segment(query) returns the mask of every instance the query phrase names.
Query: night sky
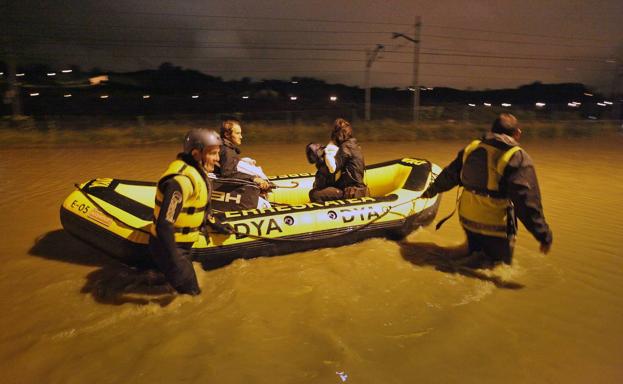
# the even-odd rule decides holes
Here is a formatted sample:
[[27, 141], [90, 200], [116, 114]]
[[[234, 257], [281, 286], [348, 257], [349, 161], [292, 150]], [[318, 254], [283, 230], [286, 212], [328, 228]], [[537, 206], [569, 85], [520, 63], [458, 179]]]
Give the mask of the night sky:
[[19, 63], [49, 63], [56, 71], [74, 63], [87, 70], [96, 67], [106, 70], [121, 71], [156, 68], [164, 61], [227, 79], [251, 78], [255, 80], [272, 78], [287, 79], [293, 76], [305, 76], [351, 85], [362, 85], [365, 62], [365, 50], [382, 43], [386, 48], [372, 65], [372, 85], [406, 87], [412, 82], [413, 43], [403, 38], [392, 39], [392, 31], [413, 36], [415, 15], [422, 16], [420, 84], [426, 86], [443, 86], [479, 89], [512, 87], [537, 81], [548, 83], [581, 82], [606, 92], [611, 91], [617, 68], [623, 61], [623, 0], [589, 1], [423, 1], [403, 0], [381, 1], [207, 1], [203, 0], [181, 1], [158, 0], [144, 1], [111, 1], [67, 0], [63, 1], [29, 1], [11, 2], [3, 20], [11, 39], [2, 43], [7, 48], [11, 40]]

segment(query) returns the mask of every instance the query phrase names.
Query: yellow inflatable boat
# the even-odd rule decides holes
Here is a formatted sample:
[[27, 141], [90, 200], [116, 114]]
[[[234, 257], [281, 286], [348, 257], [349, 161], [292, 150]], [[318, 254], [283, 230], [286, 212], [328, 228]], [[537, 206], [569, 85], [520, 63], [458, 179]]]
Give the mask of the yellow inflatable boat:
[[[207, 232], [193, 245], [193, 257], [207, 267], [227, 263], [234, 259], [283, 254], [325, 247], [345, 245], [373, 237], [400, 239], [419, 227], [431, 223], [437, 212], [440, 196], [429, 199], [419, 197], [428, 185], [441, 170], [438, 166], [418, 158], [405, 158], [367, 166], [365, 180], [370, 190], [371, 197], [354, 198], [317, 203], [309, 202], [308, 192], [313, 186], [314, 174], [303, 173], [274, 176], [270, 179], [276, 187], [268, 194], [271, 208], [231, 210], [231, 203], [240, 200], [233, 189], [217, 186], [212, 198], [215, 215], [235, 229], [235, 233], [230, 235]], [[76, 237], [126, 263], [133, 264], [147, 260], [147, 246], [152, 218], [156, 184], [152, 182], [99, 178], [78, 185], [61, 206], [60, 217], [64, 229]]]

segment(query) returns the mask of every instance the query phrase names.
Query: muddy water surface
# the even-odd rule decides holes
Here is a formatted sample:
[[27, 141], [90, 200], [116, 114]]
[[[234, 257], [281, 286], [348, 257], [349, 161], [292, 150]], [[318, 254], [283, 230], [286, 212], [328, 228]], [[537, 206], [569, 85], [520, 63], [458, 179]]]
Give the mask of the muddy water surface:
[[[430, 242], [453, 247], [464, 240], [456, 216], [437, 232], [431, 227], [411, 234], [405, 246], [379, 238], [336, 249], [325, 249], [279, 257], [242, 260], [210, 272], [195, 266], [204, 294], [193, 298], [140, 287], [132, 272], [62, 232], [57, 214], [62, 200], [71, 192], [73, 183], [96, 177], [155, 180], [178, 149], [174, 146], [134, 149], [89, 148], [0, 150], [0, 314], [0, 368], [3, 383], [170, 383], [405, 383], [409, 382], [522, 383], [617, 383], [623, 381], [623, 253], [620, 246], [623, 239], [623, 138], [603, 140], [531, 141], [523, 143], [537, 164], [547, 217], [554, 230], [554, 247], [547, 257], [538, 253], [538, 245], [522, 227], [512, 267], [499, 267], [490, 272], [452, 273], [436, 270], [434, 260], [421, 256], [418, 244]], [[410, 155], [427, 158], [445, 166], [465, 142], [362, 143], [368, 164]], [[244, 154], [256, 158], [269, 174], [311, 170], [304, 160], [303, 145], [246, 145]], [[438, 218], [453, 210], [454, 191], [445, 195]]]

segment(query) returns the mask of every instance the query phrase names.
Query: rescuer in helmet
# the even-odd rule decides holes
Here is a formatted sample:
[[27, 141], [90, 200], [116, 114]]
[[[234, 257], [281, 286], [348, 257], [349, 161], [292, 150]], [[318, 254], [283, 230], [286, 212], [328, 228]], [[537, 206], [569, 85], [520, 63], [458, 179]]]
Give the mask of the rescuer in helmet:
[[149, 249], [156, 265], [176, 291], [183, 294], [198, 295], [201, 291], [192, 264], [190, 250], [193, 244], [198, 238], [200, 232], [206, 223], [218, 231], [228, 233], [230, 227], [211, 220], [210, 211], [211, 182], [208, 178], [208, 173], [212, 172], [219, 159], [220, 137], [215, 131], [204, 129], [191, 129], [184, 138], [183, 150], [169, 166], [158, 182], [155, 200], [154, 217], [150, 230]]

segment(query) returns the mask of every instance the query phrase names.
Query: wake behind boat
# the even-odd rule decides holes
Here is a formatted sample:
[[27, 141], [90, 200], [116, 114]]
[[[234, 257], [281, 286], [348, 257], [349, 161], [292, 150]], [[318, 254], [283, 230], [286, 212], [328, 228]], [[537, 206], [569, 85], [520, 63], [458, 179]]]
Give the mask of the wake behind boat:
[[[216, 216], [224, 223], [230, 224], [235, 229], [235, 234], [222, 234], [208, 231], [201, 234], [192, 249], [193, 258], [206, 266], [225, 263], [234, 259], [286, 254], [299, 251], [350, 244], [372, 237], [403, 238], [417, 228], [431, 223], [437, 212], [441, 197], [427, 199], [419, 197], [441, 169], [428, 161], [415, 158], [405, 158], [367, 166], [365, 180], [372, 196], [321, 202], [310, 202], [308, 195], [313, 186], [314, 175], [310, 173], [295, 173], [270, 177], [276, 188], [267, 195], [272, 207], [257, 209], [231, 209], [242, 201], [243, 197], [231, 184], [216, 179], [212, 201]], [[148, 258], [147, 253], [149, 230], [152, 221], [156, 183], [105, 178], [97, 178], [81, 184], [66, 199], [60, 209], [61, 222], [65, 230], [76, 237], [128, 264], [140, 263]]]

